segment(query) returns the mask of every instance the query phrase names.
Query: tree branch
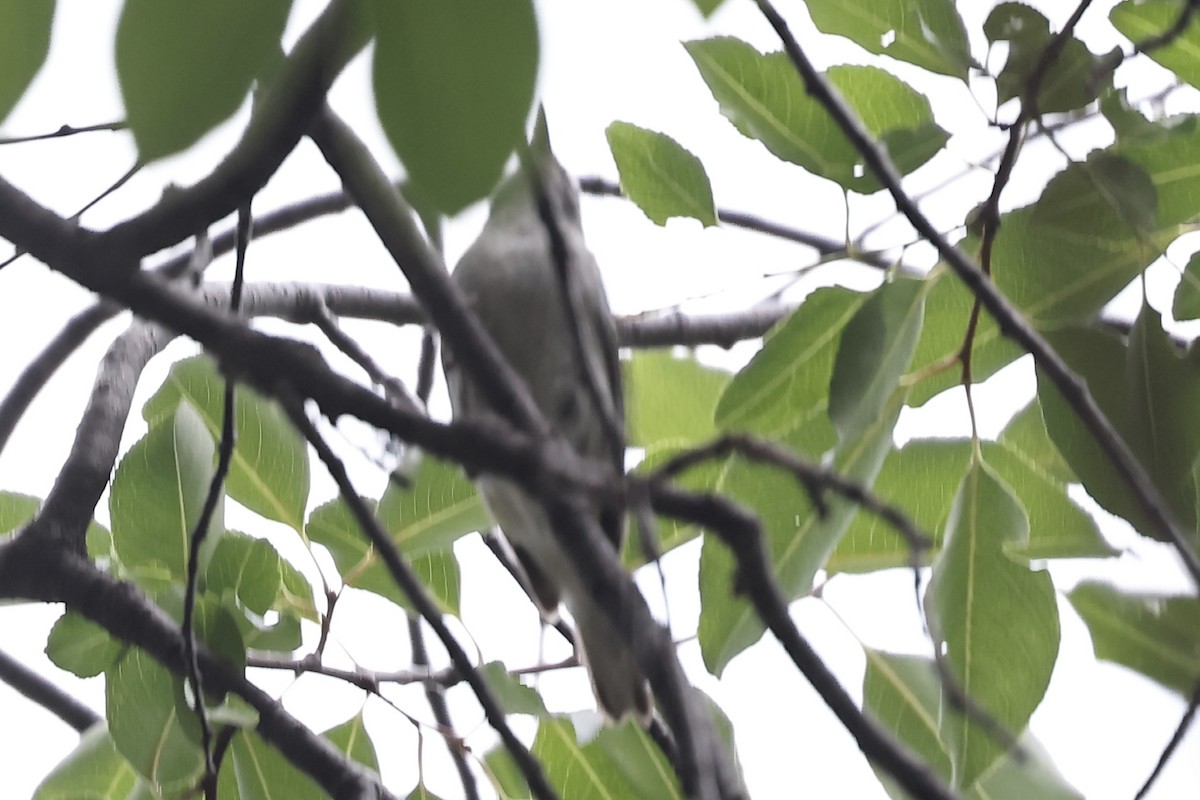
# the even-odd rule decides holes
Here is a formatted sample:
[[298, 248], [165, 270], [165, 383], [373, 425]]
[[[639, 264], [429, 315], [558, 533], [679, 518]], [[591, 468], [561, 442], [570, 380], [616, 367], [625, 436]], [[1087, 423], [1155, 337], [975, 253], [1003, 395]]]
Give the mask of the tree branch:
[[85, 705], [40, 675], [14, 659], [6, 653], [0, 650], [0, 680], [27, 698], [51, 712], [76, 731], [81, 734], [96, 723], [102, 721], [101, 717]]

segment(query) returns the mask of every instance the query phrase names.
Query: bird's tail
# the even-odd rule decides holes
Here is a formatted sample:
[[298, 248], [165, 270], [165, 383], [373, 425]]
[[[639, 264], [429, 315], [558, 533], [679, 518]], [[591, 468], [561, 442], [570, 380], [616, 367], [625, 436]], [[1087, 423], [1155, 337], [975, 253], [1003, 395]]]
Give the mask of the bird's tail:
[[583, 603], [581, 608], [571, 608], [578, 634], [580, 658], [586, 663], [600, 710], [614, 721], [619, 721], [631, 714], [644, 726], [651, 721], [651, 700], [647, 681], [632, 652], [624, 643], [604, 610], [594, 603]]

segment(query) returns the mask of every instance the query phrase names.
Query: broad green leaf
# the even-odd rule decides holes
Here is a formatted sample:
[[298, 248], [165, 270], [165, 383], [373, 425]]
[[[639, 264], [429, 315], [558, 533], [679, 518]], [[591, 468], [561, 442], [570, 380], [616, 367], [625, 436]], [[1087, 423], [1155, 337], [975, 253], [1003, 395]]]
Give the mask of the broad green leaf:
[[80, 677], [93, 677], [112, 667], [125, 648], [125, 644], [114, 638], [102, 627], [74, 611], [68, 610], [54, 624], [47, 639], [46, 654], [55, 665]]
[[[396, 583], [380, 556], [361, 531], [344, 502], [339, 498], [323, 505], [312, 512], [306, 530], [307, 535], [313, 542], [324, 545], [329, 551], [345, 585], [376, 593], [411, 610], [410, 600]], [[406, 528], [392, 536], [393, 541], [425, 584], [448, 613], [457, 613], [459, 597], [459, 574], [457, 564], [447, 543], [442, 550], [427, 546], [410, 552], [406, 549]], [[426, 537], [435, 541], [437, 536]]]
[[[876, 717], [882, 725], [932, 767], [936, 774], [948, 780], [951, 773], [950, 761], [938, 738], [941, 712], [941, 687], [934, 664], [930, 658], [893, 654], [867, 649], [867, 667], [864, 682], [864, 707]], [[962, 796], [969, 800], [1082, 800], [1082, 796], [1063, 779], [1040, 743], [1028, 733], [1019, 740], [1024, 759], [1007, 754]], [[909, 796], [882, 770], [874, 768], [889, 796], [897, 800], [909, 800]]]
[[1103, 151], [1094, 154], [1086, 161], [1072, 164], [1054, 176], [1035, 205], [1032, 219], [1035, 224], [1060, 228], [1064, 230], [1088, 230], [1097, 220], [1124, 225], [1128, 237], [1140, 232], [1151, 233], [1157, 229], [1157, 197], [1155, 188], [1149, 177], [1139, 165], [1113, 152]]
[[360, 764], [377, 773], [379, 772], [379, 763], [375, 747], [371, 738], [366, 729], [363, 716], [361, 712], [344, 723], [324, 732], [323, 736], [337, 747], [339, 751], [347, 755]]
[[1200, 319], [1200, 251], [1191, 256], [1182, 274], [1181, 279], [1175, 291], [1172, 309], [1172, 315], [1177, 321]]
[[[1052, 37], [1047, 19], [1039, 12], [1021, 3], [1005, 2], [994, 7], [984, 25], [984, 32], [990, 42], [1005, 41], [1009, 44], [1008, 60], [997, 79], [998, 102], [1003, 103], [1010, 99], [1023, 96], [1027, 89], [1027, 85]], [[1067, 38], [1059, 55], [1044, 73], [1037, 96], [1037, 109], [1043, 113], [1063, 112], [1082, 107], [1096, 98], [1098, 86], [1094, 76], [1098, 61], [1082, 42], [1072, 36]]]
[[275, 800], [282, 797], [291, 800], [322, 800], [328, 797], [312, 780], [289, 762], [275, 749], [251, 730], [241, 730], [234, 737], [230, 746], [232, 765], [226, 763], [224, 770], [232, 767], [235, 774], [239, 800]]
[[628, 723], [615, 726], [607, 726], [583, 749], [598, 762], [613, 766], [633, 788], [633, 794], [623, 796], [646, 798], [677, 798], [681, 800], [685, 797], [673, 768], [655, 742], [641, 726]]
[[[134, 571], [164, 569], [174, 579], [185, 578], [191, 535], [198, 521], [214, 472], [214, 443], [202, 419], [190, 402], [181, 402], [171, 415], [158, 421], [128, 452], [117, 467], [110, 494], [110, 510], [115, 548], [123, 565]], [[218, 503], [210, 523], [201, 566], [206, 564], [223, 528], [223, 497]]]
[[527, 714], [542, 718], [549, 716], [541, 695], [535, 690], [523, 684], [518, 677], [510, 673], [501, 661], [492, 661], [479, 667], [479, 671], [503, 709], [508, 714]]
[[1192, 469], [1200, 453], [1200, 423], [1195, 412], [1200, 406], [1200, 377], [1191, 363], [1178, 355], [1172, 342], [1162, 327], [1160, 315], [1146, 304], [1134, 324], [1128, 340], [1128, 353], [1125, 369], [1126, 403], [1128, 423], [1122, 426], [1122, 433], [1173, 510], [1189, 525], [1194, 525], [1196, 493]]
[[1176, 226], [1188, 226], [1189, 230], [1200, 217], [1200, 192], [1196, 192], [1196, 164], [1200, 163], [1200, 118], [1192, 115], [1160, 122], [1161, 136], [1142, 136], [1123, 140], [1112, 151], [1141, 166], [1154, 184], [1158, 200], [1158, 220], [1161, 232], [1153, 241], [1157, 248], [1152, 254], [1156, 257], [1170, 240], [1169, 234], [1177, 235], [1182, 230]]
[[[941, 685], [932, 659], [919, 656], [893, 654], [865, 647], [866, 667], [863, 683], [863, 706], [883, 727], [932, 768], [937, 775], [948, 781], [951, 773], [951, 761], [940, 739]], [[907, 798], [880, 768], [873, 767], [892, 798]]]
[[[974, 300], [973, 295], [955, 275], [940, 271], [926, 280], [933, 284], [928, 290], [920, 338], [914, 352], [907, 382], [915, 380], [909, 398], [910, 405], [919, 406], [946, 389], [960, 385], [962, 378], [961, 363], [956, 359], [964, 342]], [[992, 317], [985, 312], [980, 315], [974, 338], [972, 356], [972, 379], [977, 382], [982, 381], [1023, 354], [1021, 349], [1010, 340], [1002, 336]]]
[[310, 621], [317, 621], [318, 617], [315, 605], [312, 586], [304, 575], [288, 561], [280, 558], [281, 590], [272, 607], [286, 614], [293, 614]]
[[995, 800], [999, 798], [1012, 798], [1022, 800], [1084, 800], [1084, 796], [1074, 788], [1058, 770], [1046, 748], [1028, 732], [1018, 740], [1024, 758], [1019, 758], [1010, 753], [1003, 756], [998, 764], [978, 781], [964, 796], [964, 800]]
[[116, 36], [116, 65], [128, 121], [143, 163], [186, 149], [239, 108], [261, 70], [276, 56], [291, 6], [290, 0], [257, 0], [252, 4], [234, 0], [212, 0], [199, 4], [175, 0], [125, 0]]
[[137, 772], [118, 751], [104, 724], [96, 724], [83, 733], [76, 748], [45, 777], [34, 792], [33, 800], [128, 800], [138, 778]]
[[[1137, 43], [1156, 38], [1173, 27], [1183, 11], [1179, 3], [1172, 0], [1126, 0], [1112, 9], [1109, 17], [1114, 27], [1133, 42]], [[1200, 86], [1200, 62], [1196, 59], [1200, 50], [1200, 27], [1190, 24], [1179, 31], [1175, 31], [1166, 45], [1149, 50], [1145, 55], [1174, 73], [1182, 80], [1195, 86]]]
[[721, 395], [715, 411], [715, 423], [723, 431], [745, 431], [774, 436], [814, 423], [821, 424], [826, 417], [829, 384], [842, 331], [870, 296], [840, 288], [825, 288], [814, 291], [799, 308], [775, 328], [761, 349], [729, 383]]
[[[1008, 555], [1028, 559], [1099, 557], [1115, 555], [1115, 551], [1102, 538], [1094, 520], [1066, 495], [1066, 481], [1044, 468], [1033, 453], [1023, 450], [1011, 440], [981, 443], [985, 460], [1011, 489], [1029, 515], [1030, 533], [1028, 541], [1007, 548]], [[942, 526], [950, 510], [954, 490], [961, 482], [971, 461], [972, 443], [965, 439], [915, 440], [888, 455], [873, 487], [875, 494], [904, 510], [916, 525], [934, 541], [934, 555], [940, 549]], [[889, 524], [866, 512], [860, 510], [826, 566], [829, 571], [863, 572], [909, 565], [911, 556], [907, 544]]]
[[[541, 762], [551, 783], [561, 796], [579, 800], [649, 797], [682, 799], [683, 795], [675, 780], [673, 771], [663, 758], [661, 752], [645, 732], [630, 723], [602, 731], [592, 742], [581, 744], [571, 723], [562, 717], [541, 721], [531, 751]], [[628, 759], [624, 764], [617, 757]]]
[[1100, 100], [1100, 108], [1103, 115], [1113, 129], [1117, 141], [1121, 144], [1140, 138], [1159, 139], [1166, 135], [1166, 130], [1163, 124], [1151, 122], [1128, 101], [1128, 87], [1117, 89], [1109, 87], [1102, 94]]
[[4, 491], [0, 493], [0, 534], [14, 531], [32, 519], [41, 505], [42, 500], [34, 496]]
[[445, 550], [464, 534], [486, 529], [492, 523], [480, 498], [457, 465], [425, 456], [407, 488], [390, 482], [378, 504], [378, 516], [394, 543], [409, 557]]
[[1096, 657], [1125, 666], [1186, 697], [1193, 691], [1200, 678], [1200, 603], [1194, 596], [1170, 596], [1126, 592], [1104, 583], [1084, 582], [1068, 593], [1068, 598], [1089, 629]]
[[441, 800], [440, 796], [434, 794], [428, 790], [424, 783], [419, 781], [417, 786], [407, 795], [406, 800]]
[[[1035, 205], [1005, 214], [993, 249], [992, 272], [996, 284], [1038, 328], [1049, 329], [1075, 322], [1088, 320], [1155, 259], [1184, 229], [1171, 224], [1148, 236], [1137, 237], [1101, 195], [1093, 190], [1089, 196], [1074, 200], [1070, 217], [1061, 214], [1052, 224], [1039, 224]], [[1061, 172], [1047, 188], [1047, 192], [1057, 191], [1055, 183], [1065, 175]], [[1089, 191], [1087, 186], [1068, 180], [1081, 192]]]
[[[763, 55], [741, 40], [723, 37], [689, 42], [685, 46], [727, 118], [747, 137], [759, 139], [774, 155], [860, 193], [871, 193], [881, 188], [875, 176], [868, 172], [859, 152], [845, 138], [841, 130], [819, 102], [810, 96], [785, 52]], [[949, 135], [934, 123], [929, 100], [887, 72], [871, 67], [842, 65], [831, 68], [824, 74], [861, 118], [867, 129], [883, 142], [897, 168], [905, 175], [923, 164], [940, 150]]]
[[661, 443], [695, 442], [715, 435], [714, 410], [718, 399], [730, 380], [728, 373], [702, 365], [694, 358], [676, 358], [668, 349], [636, 351], [632, 359], [623, 362], [626, 398], [627, 434], [630, 447], [648, 447]]
[[711, 185], [703, 165], [698, 158], [669, 136], [624, 122], [612, 122], [605, 131], [617, 167], [622, 190], [653, 222], [663, 226], [670, 217], [689, 217], [699, 220], [705, 227], [716, 225], [717, 219]]
[[[309, 492], [309, 459], [306, 445], [278, 404], [264, 398], [245, 386], [238, 385], [235, 392], [235, 448], [225, 486], [229, 496], [261, 515], [301, 531]], [[222, 435], [225, 383], [208, 356], [198, 356], [174, 363], [164, 384], [145, 406], [142, 414], [151, 425], [173, 412], [183, 397], [197, 409], [213, 439], [219, 442]]]
[[203, 772], [203, 757], [198, 744], [197, 723], [193, 714], [179, 712], [184, 707], [180, 685], [173, 674], [136, 646], [128, 650], [106, 674], [106, 699], [109, 730], [118, 750], [140, 774], [167, 794], [179, 793], [194, 785]]
[[23, 94], [45, 61], [49, 48], [51, 31], [56, 5], [55, 0], [0, 0], [0, 19], [4, 20], [0, 27], [0, 123], [4, 120]]
[[214, 553], [206, 572], [207, 590], [219, 595], [227, 591], [236, 596], [245, 607], [261, 616], [272, 606], [281, 588], [281, 558], [268, 541], [229, 531], [223, 536]]
[[[1127, 347], [1114, 337], [1094, 330], [1068, 329], [1051, 334], [1050, 340], [1070, 367], [1085, 380], [1096, 403], [1145, 468], [1175, 514], [1189, 526], [1195, 521], [1195, 480], [1191, 469], [1200, 450], [1200, 432], [1195, 424], [1194, 405], [1200, 401], [1200, 377], [1194, 365], [1176, 355], [1155, 311], [1145, 308], [1136, 321]], [[1143, 534], [1155, 536], [1155, 529], [1147, 522], [1143, 510], [1101, 446], [1064, 399], [1039, 370], [1038, 381], [1043, 413], [1050, 436], [1089, 494], [1107, 511], [1126, 519]]]
[[876, 421], [909, 363], [920, 333], [925, 296], [930, 284], [920, 280], [898, 279], [879, 287], [861, 307], [843, 330], [832, 372], [828, 398], [829, 414], [841, 441], [851, 440]]
[[807, 6], [814, 23], [823, 32], [847, 37], [871, 53], [882, 54], [966, 81], [969, 69], [976, 64], [971, 56], [965, 28], [952, 0], [898, 0], [838, 2], [834, 0], [809, 0]]
[[378, 115], [388, 139], [420, 194], [446, 213], [454, 213], [489, 194], [514, 148], [521, 142], [534, 95], [539, 49], [536, 19], [530, 0], [495, 0], [483, 4], [469, 0], [446, 0], [397, 3], [390, 0], [374, 2], [376, 29], [373, 80]]
[[1018, 454], [1027, 462], [1037, 467], [1038, 471], [1061, 484], [1079, 481], [1052, 441], [1046, 428], [1039, 399], [1036, 397], [1021, 411], [1014, 415], [998, 437], [998, 443], [1006, 449]]
[[[767, 551], [781, 590], [790, 601], [810, 593], [814, 576], [826, 563], [857, 510], [854, 504], [835, 496], [827, 496], [827, 512], [823, 518], [813, 510], [807, 494], [789, 473], [766, 465], [752, 464], [735, 457], [722, 476], [721, 491], [754, 511], [763, 522]], [[701, 553], [700, 572], [701, 612], [698, 633], [702, 654], [708, 670], [718, 677], [731, 659], [759, 639], [766, 628], [746, 598], [734, 593], [734, 562], [727, 548], [714, 537], [705, 537]], [[895, 392], [872, 426], [859, 437], [838, 447], [831, 467], [840, 474], [870, 487], [892, 445], [893, 429], [905, 396], [903, 390]]]
[[[945, 644], [947, 661], [963, 691], [1015, 736], [1020, 735], [1045, 692], [1057, 656], [1059, 640], [1058, 614], [1053, 585], [1047, 572], [1034, 572], [1010, 559], [1005, 550], [1025, 542], [1030, 526], [1018, 501], [988, 466], [977, 462], [969, 468], [952, 505], [945, 532], [946, 545], [934, 565], [925, 603]], [[946, 698], [939, 729], [953, 763], [953, 784], [967, 789], [1003, 755], [1004, 744], [995, 740], [983, 727], [952, 707]]]

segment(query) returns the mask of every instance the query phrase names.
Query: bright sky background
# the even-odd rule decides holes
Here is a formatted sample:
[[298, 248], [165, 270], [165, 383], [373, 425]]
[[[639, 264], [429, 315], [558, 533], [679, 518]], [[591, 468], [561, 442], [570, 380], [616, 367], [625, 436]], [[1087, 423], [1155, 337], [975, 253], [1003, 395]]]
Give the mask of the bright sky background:
[[[848, 227], [841, 191], [775, 159], [725, 121], [679, 42], [719, 34], [740, 36], [765, 51], [779, 46], [749, 1], [732, 0], [708, 23], [685, 0], [613, 0], [603, 3], [540, 3], [543, 43], [542, 87], [556, 151], [569, 172], [616, 177], [603, 129], [619, 119], [670, 134], [705, 161], [720, 204], [836, 238]], [[683, 305], [686, 310], [714, 311], [745, 307], [781, 289], [790, 279], [762, 277], [811, 265], [812, 251], [768, 238], [676, 220], [660, 230], [622, 200], [584, 198], [585, 225], [618, 314]], [[732, 716], [752, 797], [886, 797], [852, 741], [769, 637], [736, 659], [719, 682], [704, 673], [694, 641], [680, 648], [691, 675]], [[1063, 641], [1051, 688], [1031, 724], [1067, 778], [1088, 798], [1129, 798], [1144, 779], [1183, 712], [1180, 700], [1129, 671], [1093, 660], [1088, 633], [1066, 602], [1061, 602]], [[50, 61], [0, 133], [15, 136], [120, 119], [124, 115], [111, 62], [117, 0], [60, 0]], [[860, 693], [863, 665], [860, 643], [897, 652], [928, 652], [911, 599], [911, 576], [902, 570], [867, 576], [839, 576], [826, 585], [823, 597], [796, 603], [793, 616], [854, 695]], [[403, 289], [400, 276], [359, 214], [347, 213], [254, 243], [247, 267], [252, 280], [316, 280]], [[91, 338], [42, 393], [0, 457], [0, 489], [45, 495], [67, 452], [101, 354], [124, 323], [116, 321]], [[70, 215], [128, 169], [135, 157], [128, 134], [100, 134], [0, 148], [0, 174], [61, 213]], [[89, 304], [88, 294], [28, 258], [0, 272], [0, 389], [6, 388], [70, 315]], [[484, 654], [521, 667], [538, 661], [537, 616], [473, 537], [462, 544], [465, 619]], [[51, 715], [0, 685], [0, 769], [5, 797], [26, 798], [44, 774], [75, 745], [76, 735]], [[190, 152], [148, 168], [85, 217], [85, 224], [101, 229], [152, 204], [167, 183], [192, 184], [228, 151], [246, 117], [246, 109]], [[351, 592], [339, 604], [337, 642], [365, 668], [394, 669], [409, 663], [403, 617], [372, 596]], [[1066, 591], [1081, 577], [1107, 577], [1131, 588], [1187, 592], [1188, 584], [1166, 549], [1138, 540], [1121, 523], [1104, 524], [1111, 542], [1136, 551], [1111, 561], [1054, 565], [1057, 587]], [[0, 607], [0, 646], [103, 712], [102, 681], [81, 681], [50, 666], [41, 651], [59, 607]], [[274, 674], [262, 679], [316, 730], [342, 722], [361, 707], [362, 693], [325, 679]], [[416, 778], [416, 740], [411, 726], [395, 711], [372, 701], [366, 715], [391, 787], [405, 793]], [[259, 213], [340, 186], [313, 146], [305, 141], [254, 203]], [[885, 63], [931, 97], [938, 123], [952, 132], [979, 131], [983, 113], [957, 81]], [[356, 60], [334, 88], [332, 105], [355, 125], [390, 171], [397, 169], [370, 114], [369, 59]], [[1027, 358], [979, 389], [977, 401], [985, 435], [993, 435], [1034, 390]], [[677, 637], [693, 634], [698, 610], [694, 580], [698, 547], [692, 544], [667, 557], [671, 622]], [[964, 436], [969, 430], [960, 393], [951, 393], [902, 418], [900, 436]], [[398, 335], [379, 325], [346, 323], [385, 366], [407, 381], [415, 374], [414, 331]], [[880, 63], [844, 40], [818, 41], [799, 2], [779, 4], [817, 64]], [[989, 176], [977, 172], [925, 203], [928, 211], [948, 228], [987, 193]], [[1200, 735], [1193, 730], [1153, 797], [1195, 796], [1200, 785]], [[998, 137], [954, 138], [953, 156], [910, 177], [909, 188], [921, 190], [996, 149]], [[1031, 201], [1058, 155], [1035, 144], [1004, 200], [1011, 206]], [[568, 711], [591, 706], [581, 669], [542, 678], [551, 706]], [[817, 286], [833, 282], [866, 289], [879, 279], [866, 269], [837, 265], [804, 279], [786, 294], [795, 301]], [[172, 361], [195, 350], [178, 342], [146, 372], [126, 437], [126, 447], [144, 433], [138, 412]], [[309, 566], [292, 533], [229, 508], [228, 524], [270, 537], [300, 567]], [[438, 740], [431, 734], [425, 748], [427, 784], [448, 798], [459, 794]], [[853, 197], [848, 214], [852, 232], [891, 214], [887, 199]], [[448, 258], [454, 260], [482, 224], [483, 210], [470, 210], [447, 231]], [[469, 700], [456, 703], [458, 724], [481, 754], [492, 738]], [[344, 447], [362, 492], [378, 495], [385, 477], [351, 447]], [[1109, 3], [1098, 3], [1079, 28], [1097, 53], [1116, 43], [1101, 36]], [[1104, 126], [1093, 125], [1062, 137], [1075, 156], [1106, 143]], [[1178, 273], [1165, 265], [1152, 271], [1151, 301], [1165, 311]], [[707, 362], [736, 369], [754, 349], [743, 344], [730, 352], [704, 349]], [[323, 7], [317, 0], [296, 0], [289, 43]], [[391, 693], [418, 720], [431, 717], [418, 691]], [[894, 246], [912, 241], [904, 224], [884, 226], [873, 243]], [[1042, 2], [1056, 30], [1074, 4]], [[317, 467], [313, 504], [332, 498], [333, 488]], [[1162, 73], [1148, 67], [1138, 78], [1147, 95], [1163, 83]], [[657, 574], [641, 580], [651, 602], [660, 606]], [[347, 426], [348, 441], [370, 450], [370, 437]], [[976, 34], [987, 9], [980, 3], [966, 27]], [[552, 636], [546, 656], [555, 660], [567, 652]], [[219, 280], [231, 276], [231, 259], [210, 271]], [[977, 80], [979, 103], [988, 107], [991, 87]], [[1128, 292], [1120, 307], [1132, 315], [1138, 298]], [[433, 411], [445, 417], [444, 391], [439, 388]], [[107, 523], [106, 499], [97, 514]]]

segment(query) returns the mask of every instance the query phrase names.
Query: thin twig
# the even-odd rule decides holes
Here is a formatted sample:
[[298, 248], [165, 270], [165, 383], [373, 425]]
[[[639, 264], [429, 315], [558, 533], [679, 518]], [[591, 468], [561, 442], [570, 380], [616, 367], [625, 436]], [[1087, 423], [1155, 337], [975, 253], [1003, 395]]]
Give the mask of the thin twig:
[[1143, 800], [1161, 775], [1167, 764], [1183, 740], [1195, 719], [1200, 703], [1200, 680], [1194, 686], [1186, 709], [1170, 740], [1160, 755], [1151, 773], [1135, 796], [1134, 800]]
[[0, 137], [0, 145], [19, 144], [72, 136], [91, 132], [106, 131], [114, 132], [123, 130], [127, 128], [127, 122], [121, 121], [89, 125], [87, 126], [73, 127], [65, 124], [53, 132], [23, 136]]
[[28, 668], [4, 652], [0, 650], [0, 680], [30, 700], [54, 714], [78, 733], [82, 733], [103, 719], [97, 713], [35, 671]]

